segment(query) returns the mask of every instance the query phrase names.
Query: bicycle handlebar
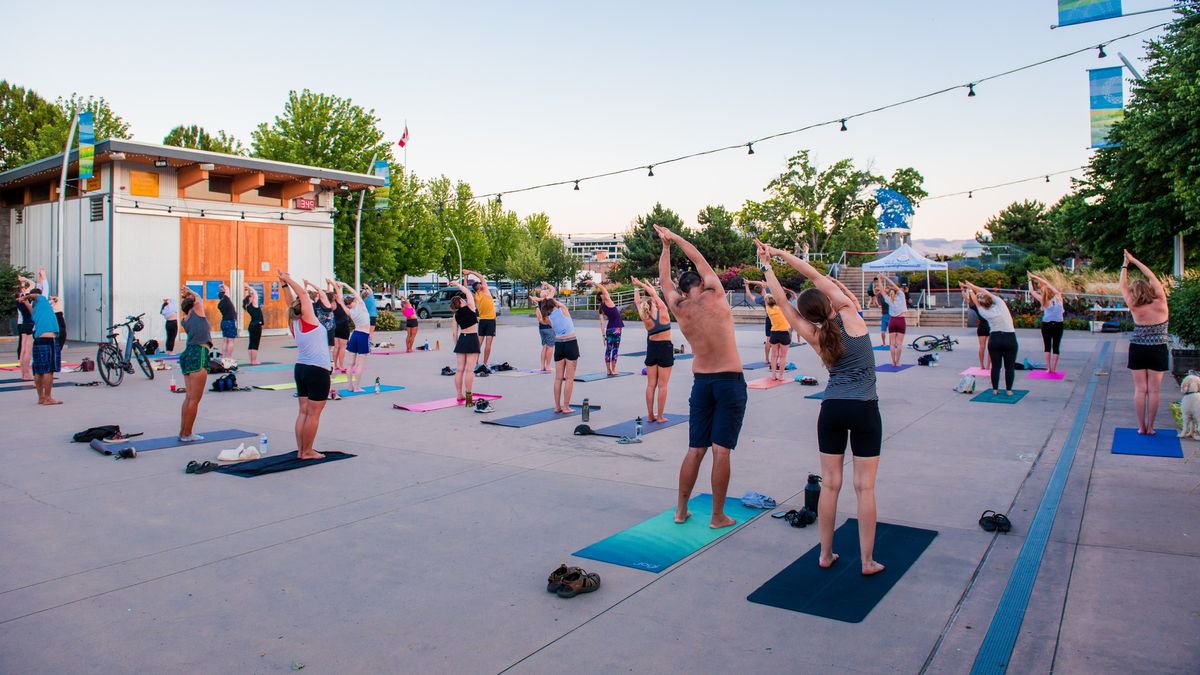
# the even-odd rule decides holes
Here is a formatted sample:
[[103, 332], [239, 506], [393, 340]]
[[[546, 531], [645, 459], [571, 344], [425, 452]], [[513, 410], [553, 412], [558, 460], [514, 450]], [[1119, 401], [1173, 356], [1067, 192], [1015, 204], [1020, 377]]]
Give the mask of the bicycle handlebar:
[[109, 327], [109, 330], [113, 330], [119, 328], [130, 325], [141, 320], [145, 316], [145, 312], [136, 316], [128, 316], [127, 321], [119, 324], [115, 324]]

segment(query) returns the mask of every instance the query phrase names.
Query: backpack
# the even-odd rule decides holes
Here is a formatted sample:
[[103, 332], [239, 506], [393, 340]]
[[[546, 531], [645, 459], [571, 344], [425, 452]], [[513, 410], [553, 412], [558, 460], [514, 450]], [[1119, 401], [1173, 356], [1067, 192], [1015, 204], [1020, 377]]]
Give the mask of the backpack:
[[925, 366], [934, 366], [938, 365], [939, 360], [936, 354], [927, 354], [918, 358], [918, 365]]
[[954, 389], [957, 392], [967, 394], [971, 394], [975, 393], [976, 383], [976, 379], [974, 375], [964, 375]]
[[95, 363], [92, 359], [88, 357], [81, 358], [81, 361], [78, 370], [80, 372], [93, 372], [95, 369]]
[[144, 350], [147, 355], [153, 355], [158, 352], [159, 344], [156, 339], [149, 339], [143, 346]]
[[73, 442], [89, 443], [93, 440], [103, 440], [120, 434], [122, 429], [117, 425], [103, 425], [92, 427], [80, 432], [74, 433], [73, 438]]
[[232, 391], [238, 388], [235, 373], [226, 373], [226, 374], [214, 380], [211, 386], [211, 390], [215, 392], [223, 392]]

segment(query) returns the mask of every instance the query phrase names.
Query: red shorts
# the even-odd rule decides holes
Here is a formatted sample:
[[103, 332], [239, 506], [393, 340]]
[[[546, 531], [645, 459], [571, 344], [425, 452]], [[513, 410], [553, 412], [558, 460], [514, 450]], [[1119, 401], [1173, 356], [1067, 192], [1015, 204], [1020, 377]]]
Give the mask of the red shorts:
[[888, 333], [898, 333], [902, 334], [906, 332], [906, 322], [904, 316], [892, 316], [888, 325]]

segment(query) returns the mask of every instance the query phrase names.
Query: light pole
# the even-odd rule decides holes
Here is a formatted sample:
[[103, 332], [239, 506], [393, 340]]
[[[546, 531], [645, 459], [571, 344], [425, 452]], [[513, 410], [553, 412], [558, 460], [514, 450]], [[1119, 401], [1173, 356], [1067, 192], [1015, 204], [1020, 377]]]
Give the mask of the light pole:
[[462, 281], [462, 270], [463, 266], [461, 248], [457, 239], [452, 230], [448, 230], [451, 236], [442, 238], [445, 241], [452, 241], [455, 243], [458, 255], [459, 263], [459, 280]]
[[[366, 190], [364, 189], [360, 194], [355, 224], [355, 279], [354, 283], [356, 292], [361, 291], [361, 222], [363, 206]], [[373, 155], [368, 169], [368, 173], [372, 173], [377, 155]]]

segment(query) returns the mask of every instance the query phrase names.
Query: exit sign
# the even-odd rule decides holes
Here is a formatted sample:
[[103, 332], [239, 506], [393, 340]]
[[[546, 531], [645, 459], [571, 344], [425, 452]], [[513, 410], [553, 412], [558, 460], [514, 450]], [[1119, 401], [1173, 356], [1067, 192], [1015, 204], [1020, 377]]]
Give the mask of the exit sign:
[[306, 210], [314, 210], [316, 206], [316, 200], [309, 198], [297, 198], [295, 201], [295, 205], [297, 209]]

